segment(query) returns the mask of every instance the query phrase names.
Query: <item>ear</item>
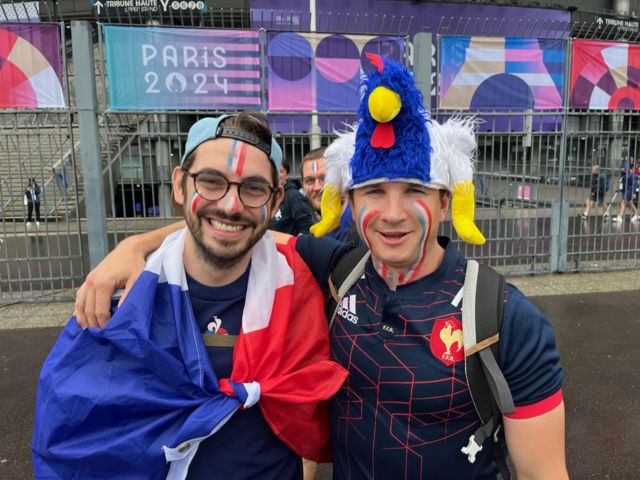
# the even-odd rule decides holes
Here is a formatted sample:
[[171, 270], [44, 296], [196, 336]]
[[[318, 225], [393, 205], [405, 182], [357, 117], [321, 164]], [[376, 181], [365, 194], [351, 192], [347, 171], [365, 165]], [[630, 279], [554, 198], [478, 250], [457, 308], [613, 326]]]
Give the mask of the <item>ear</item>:
[[345, 196], [345, 198], [348, 203], [350, 210], [352, 220], [355, 222], [357, 221], [355, 214], [354, 201], [354, 194], [353, 190], [349, 190]]
[[284, 198], [284, 188], [283, 186], [279, 184], [277, 188], [277, 192], [274, 194], [275, 202], [273, 203], [273, 207], [271, 213], [271, 218], [273, 218]]
[[183, 177], [186, 173], [180, 166], [175, 167], [172, 173], [172, 179], [173, 199], [177, 205], [184, 207], [184, 192], [182, 188], [182, 181]]
[[450, 206], [451, 196], [451, 192], [447, 190], [445, 190], [441, 198], [440, 197], [440, 202], [441, 216], [440, 221], [443, 221]]

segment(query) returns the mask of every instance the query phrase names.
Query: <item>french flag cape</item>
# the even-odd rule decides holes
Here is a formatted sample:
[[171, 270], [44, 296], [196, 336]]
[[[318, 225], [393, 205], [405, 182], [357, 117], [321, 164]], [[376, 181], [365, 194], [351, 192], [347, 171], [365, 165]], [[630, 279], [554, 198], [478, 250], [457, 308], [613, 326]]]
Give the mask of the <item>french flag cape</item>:
[[291, 243], [276, 246], [268, 233], [254, 246], [241, 331], [234, 352], [231, 379], [217, 379], [213, 371], [191, 306], [182, 259], [185, 229], [169, 236], [158, 250], [150, 256], [143, 272], [106, 328], [82, 330], [72, 316], [43, 365], [38, 389], [32, 450], [36, 479], [184, 479], [201, 440], [215, 434], [239, 408], [259, 408], [275, 434], [298, 455], [316, 461], [330, 461], [328, 400], [338, 389], [346, 377], [346, 370], [329, 360], [328, 328], [324, 312], [324, 298], [315, 280]]

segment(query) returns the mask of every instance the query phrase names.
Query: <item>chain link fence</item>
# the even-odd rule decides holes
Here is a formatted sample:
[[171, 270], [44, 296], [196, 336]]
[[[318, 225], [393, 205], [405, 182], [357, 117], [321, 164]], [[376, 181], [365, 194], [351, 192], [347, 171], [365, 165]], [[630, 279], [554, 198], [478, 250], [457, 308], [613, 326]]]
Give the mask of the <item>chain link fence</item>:
[[[104, 195], [109, 248], [128, 235], [149, 230], [177, 220], [170, 205], [172, 169], [181, 157], [189, 127], [198, 119], [217, 112], [184, 111], [109, 110], [105, 53], [100, 24], [148, 25], [159, 24], [213, 28], [254, 28], [307, 32], [312, 21], [308, 13], [214, 9], [170, 13], [165, 19], [163, 12], [121, 16], [97, 15], [93, 49], [96, 109], [102, 186], [88, 191], [83, 176], [75, 76], [79, 66], [74, 66], [68, 21], [59, 2], [40, 2], [40, 19], [60, 22], [67, 108], [52, 110], [0, 110], [0, 194], [3, 229], [0, 241], [0, 303], [72, 298], [89, 268], [89, 229], [85, 203], [88, 196]], [[633, 268], [640, 264], [638, 250], [640, 223], [631, 221], [629, 210], [621, 223], [604, 218], [604, 207], [595, 208], [586, 219], [580, 218], [589, 197], [592, 166], [599, 166], [609, 185], [605, 198], [611, 218], [619, 212], [619, 196], [615, 198], [621, 163], [638, 158], [639, 112], [577, 111], [566, 108], [556, 111], [472, 111], [480, 120], [475, 180], [477, 221], [488, 242], [482, 246], [458, 245], [468, 257], [477, 258], [510, 274]], [[354, 120], [353, 112], [319, 112], [326, 127], [313, 142], [310, 132], [286, 126], [300, 123], [300, 117], [308, 118], [310, 112], [266, 112], [279, 126], [276, 135], [297, 176], [301, 159], [314, 143], [328, 145], [338, 129]], [[317, 31], [405, 36], [413, 29], [414, 18], [363, 14], [317, 14]], [[569, 34], [586, 38], [620, 39], [620, 32], [596, 30], [581, 24], [563, 25], [553, 22], [535, 26], [525, 21], [509, 27], [513, 36], [525, 36], [543, 30], [552, 39]], [[500, 22], [495, 19], [442, 19], [441, 32], [460, 35], [480, 28], [484, 35], [494, 34]], [[27, 226], [23, 195], [29, 178], [36, 177], [43, 188], [40, 225]], [[433, 105], [432, 116], [442, 122], [453, 113]], [[457, 241], [449, 220], [442, 231]], [[11, 18], [4, 1], [0, 13]], [[415, 63], [431, 59], [413, 59]]]

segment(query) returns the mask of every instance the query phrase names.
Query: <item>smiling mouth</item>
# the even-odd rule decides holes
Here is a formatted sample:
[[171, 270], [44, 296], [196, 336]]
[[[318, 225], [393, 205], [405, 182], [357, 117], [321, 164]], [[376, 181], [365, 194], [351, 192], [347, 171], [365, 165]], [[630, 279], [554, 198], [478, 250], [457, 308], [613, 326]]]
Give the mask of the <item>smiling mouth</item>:
[[386, 238], [393, 239], [398, 239], [402, 238], [407, 235], [409, 234], [405, 232], [379, 232], [380, 235]]
[[214, 219], [207, 218], [208, 222], [211, 226], [217, 230], [224, 232], [232, 233], [236, 233], [241, 231], [246, 228], [246, 225], [235, 225], [224, 223]]

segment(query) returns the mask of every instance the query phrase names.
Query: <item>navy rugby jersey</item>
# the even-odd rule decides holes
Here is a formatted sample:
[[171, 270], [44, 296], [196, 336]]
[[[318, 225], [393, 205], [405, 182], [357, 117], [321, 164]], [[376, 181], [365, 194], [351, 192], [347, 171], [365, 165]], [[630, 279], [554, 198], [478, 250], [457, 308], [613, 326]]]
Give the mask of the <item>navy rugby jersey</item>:
[[[283, 443], [273, 432], [265, 420], [259, 405], [244, 410], [237, 411], [217, 433], [204, 440], [200, 445], [194, 458], [189, 467], [188, 480], [219, 478], [224, 479], [244, 479], [255, 478], [279, 480], [297, 480], [303, 478], [299, 457]], [[229, 285], [218, 287], [206, 286], [187, 276], [190, 297], [195, 317], [203, 335], [238, 335], [240, 332], [250, 270], [249, 266], [245, 273]], [[232, 369], [233, 348], [229, 346], [207, 346], [207, 352], [217, 378], [230, 378]]]
[[[343, 298], [331, 332], [332, 358], [349, 370], [349, 376], [332, 401], [332, 439], [334, 463], [334, 479], [496, 479], [490, 438], [472, 465], [460, 451], [479, 424], [465, 379], [460, 307], [453, 307], [452, 301], [464, 283], [466, 261], [447, 238], [439, 237], [438, 241], [445, 249], [444, 261], [434, 273], [399, 288], [392, 293], [368, 261], [363, 276]], [[512, 392], [515, 406], [525, 408], [559, 396], [563, 374], [551, 325], [515, 286], [507, 285], [504, 316], [499, 347], [499, 363]], [[327, 286], [326, 279], [345, 249], [338, 244], [298, 237], [297, 249], [323, 287]]]

